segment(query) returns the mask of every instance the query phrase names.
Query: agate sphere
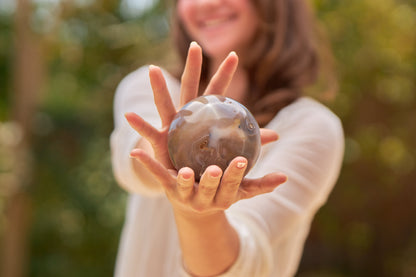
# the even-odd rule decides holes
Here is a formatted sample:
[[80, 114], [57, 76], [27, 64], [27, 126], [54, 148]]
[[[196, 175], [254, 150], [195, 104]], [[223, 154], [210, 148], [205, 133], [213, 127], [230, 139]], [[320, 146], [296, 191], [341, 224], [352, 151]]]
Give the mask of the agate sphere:
[[174, 167], [178, 170], [183, 167], [190, 167], [194, 172], [197, 181], [209, 165], [217, 165], [224, 171], [232, 160], [238, 156], [242, 156], [249, 160], [245, 174], [250, 170], [257, 160], [259, 155], [261, 146], [259, 126], [253, 116], [246, 107], [234, 100], [223, 96], [215, 95], [206, 95], [197, 98], [184, 105], [174, 118], [170, 126], [168, 137], [168, 148], [170, 157]]

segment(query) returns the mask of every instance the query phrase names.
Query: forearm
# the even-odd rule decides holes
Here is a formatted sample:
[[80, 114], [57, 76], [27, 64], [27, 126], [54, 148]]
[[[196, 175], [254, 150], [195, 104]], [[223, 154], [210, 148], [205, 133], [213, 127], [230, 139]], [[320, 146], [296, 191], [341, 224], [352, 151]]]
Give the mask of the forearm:
[[187, 215], [175, 211], [175, 216], [182, 252], [184, 264], [188, 272], [197, 276], [214, 276], [223, 273], [234, 263], [238, 256], [239, 250], [239, 239], [237, 233], [228, 221], [223, 211], [201, 216]]

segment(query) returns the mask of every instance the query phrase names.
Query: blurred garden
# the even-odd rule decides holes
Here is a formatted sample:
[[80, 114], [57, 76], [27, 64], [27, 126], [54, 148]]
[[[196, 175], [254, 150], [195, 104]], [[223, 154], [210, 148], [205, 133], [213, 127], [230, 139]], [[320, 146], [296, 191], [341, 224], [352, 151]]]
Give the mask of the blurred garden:
[[[142, 0], [0, 0], [0, 276], [9, 277], [32, 276], [78, 276], [112, 276], [119, 238], [123, 222], [127, 195], [115, 182], [110, 163], [109, 136], [113, 128], [112, 101], [117, 84], [126, 74], [140, 66], [151, 63], [168, 67], [176, 62], [169, 39], [169, 1]], [[319, 212], [312, 226], [297, 277], [332, 276], [400, 276], [407, 277], [416, 276], [416, 2], [412, 0], [311, 0], [334, 51], [340, 90], [334, 100], [326, 103], [343, 121], [346, 139], [346, 151], [341, 176], [327, 203]]]

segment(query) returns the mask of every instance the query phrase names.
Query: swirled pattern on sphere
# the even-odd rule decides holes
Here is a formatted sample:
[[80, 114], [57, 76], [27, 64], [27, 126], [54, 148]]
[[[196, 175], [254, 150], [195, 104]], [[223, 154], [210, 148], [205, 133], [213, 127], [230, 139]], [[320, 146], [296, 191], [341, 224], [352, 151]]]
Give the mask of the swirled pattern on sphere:
[[192, 168], [195, 173], [195, 178], [198, 180], [206, 168], [210, 165], [218, 165], [224, 171], [232, 159], [238, 156], [243, 156], [248, 160], [247, 173], [257, 160], [261, 148], [259, 126], [250, 112], [240, 103], [232, 99], [223, 96], [215, 95], [209, 95], [196, 98], [185, 105], [177, 114], [173, 120], [170, 127], [168, 137], [168, 147], [171, 160], [176, 169], [179, 169], [186, 166]]

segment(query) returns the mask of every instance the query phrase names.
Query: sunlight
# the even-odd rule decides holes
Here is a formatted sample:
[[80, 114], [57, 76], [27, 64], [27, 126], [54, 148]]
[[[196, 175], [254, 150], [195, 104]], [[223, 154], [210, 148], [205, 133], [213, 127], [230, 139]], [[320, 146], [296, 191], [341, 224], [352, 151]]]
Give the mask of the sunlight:
[[157, 0], [122, 0], [121, 3], [120, 7], [122, 15], [126, 18], [134, 18], [139, 17], [145, 12], [153, 7], [157, 2]]

